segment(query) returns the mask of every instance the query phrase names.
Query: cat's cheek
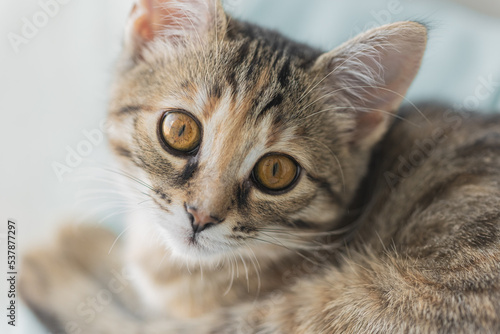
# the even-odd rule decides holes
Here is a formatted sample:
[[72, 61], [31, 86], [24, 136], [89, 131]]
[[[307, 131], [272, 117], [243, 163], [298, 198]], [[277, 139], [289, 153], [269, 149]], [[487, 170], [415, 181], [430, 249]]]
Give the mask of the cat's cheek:
[[188, 238], [192, 232], [189, 220], [183, 208], [179, 208], [176, 206], [172, 206], [169, 212], [160, 211], [157, 215], [155, 220], [160, 229], [166, 232], [164, 238], [168, 238], [167, 242], [174, 242], [178, 240]]
[[213, 253], [214, 249], [213, 245], [215, 245], [208, 236], [206, 232], [202, 233], [196, 237], [196, 241], [193, 243], [193, 232], [188, 218], [183, 207], [177, 206], [173, 206], [170, 212], [160, 212], [155, 219], [155, 223], [158, 229], [158, 236], [165, 245], [167, 249], [169, 249], [173, 256], [185, 260], [194, 260], [202, 256], [210, 255]]

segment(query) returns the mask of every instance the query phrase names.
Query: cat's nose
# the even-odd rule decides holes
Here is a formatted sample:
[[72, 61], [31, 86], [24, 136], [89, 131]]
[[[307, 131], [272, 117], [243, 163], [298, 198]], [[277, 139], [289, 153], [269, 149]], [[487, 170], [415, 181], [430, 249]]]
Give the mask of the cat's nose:
[[191, 225], [195, 234], [199, 233], [206, 229], [214, 226], [222, 222], [223, 220], [216, 217], [204, 210], [198, 209], [195, 207], [186, 204], [185, 208], [191, 221]]

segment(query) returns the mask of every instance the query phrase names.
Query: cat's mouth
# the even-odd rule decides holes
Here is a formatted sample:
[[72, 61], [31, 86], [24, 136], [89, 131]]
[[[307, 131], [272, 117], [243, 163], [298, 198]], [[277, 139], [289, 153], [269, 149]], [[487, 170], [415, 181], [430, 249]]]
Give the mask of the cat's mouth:
[[184, 240], [184, 245], [174, 245], [173, 250], [175, 255], [182, 258], [191, 260], [210, 259], [215, 259], [219, 258], [222, 254], [222, 252], [216, 250], [216, 247], [211, 247], [207, 246], [204, 242], [200, 242], [199, 236], [191, 236]]
[[197, 236], [194, 232], [187, 240], [188, 245], [191, 246], [195, 246], [193, 247], [199, 246], [199, 244], [197, 240]]
[[210, 258], [219, 255], [223, 252], [220, 248], [218, 242], [212, 238], [202, 233], [196, 233], [180, 226], [172, 227], [174, 226], [163, 227], [167, 235], [167, 242], [172, 252], [172, 254], [181, 258], [188, 259]]
[[188, 216], [186, 215], [183, 207], [175, 206], [171, 206], [171, 213], [163, 214], [159, 217], [154, 218], [161, 232], [161, 238], [169, 250], [172, 255], [181, 259], [194, 260], [216, 258], [223, 256], [234, 248], [228, 242], [227, 238], [224, 234], [224, 229], [213, 227], [203, 231], [194, 230]]

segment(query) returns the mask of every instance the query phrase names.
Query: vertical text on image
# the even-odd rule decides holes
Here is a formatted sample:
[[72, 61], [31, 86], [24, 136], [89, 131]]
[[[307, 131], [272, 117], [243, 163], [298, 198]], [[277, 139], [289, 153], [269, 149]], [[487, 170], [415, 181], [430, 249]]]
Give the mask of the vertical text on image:
[[16, 222], [14, 220], [8, 219], [7, 224], [6, 238], [7, 266], [6, 279], [8, 283], [7, 288], [7, 315], [6, 313], [8, 325], [16, 327], [17, 313], [17, 300], [16, 296], [17, 270], [17, 230], [18, 230]]

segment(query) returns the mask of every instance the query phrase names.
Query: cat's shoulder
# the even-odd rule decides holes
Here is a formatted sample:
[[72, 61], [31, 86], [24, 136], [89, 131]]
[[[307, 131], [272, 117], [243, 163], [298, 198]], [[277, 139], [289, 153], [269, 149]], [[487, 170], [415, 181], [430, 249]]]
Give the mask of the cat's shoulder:
[[417, 147], [429, 154], [435, 151], [442, 151], [455, 152], [461, 150], [466, 150], [467, 146], [470, 150], [479, 149], [484, 146], [498, 145], [500, 153], [500, 114], [493, 112], [479, 112], [467, 110], [459, 110], [447, 104], [432, 102], [417, 104], [408, 104], [401, 108], [382, 145], [390, 149], [386, 152], [399, 155], [411, 148]]

